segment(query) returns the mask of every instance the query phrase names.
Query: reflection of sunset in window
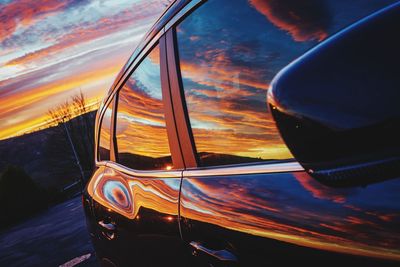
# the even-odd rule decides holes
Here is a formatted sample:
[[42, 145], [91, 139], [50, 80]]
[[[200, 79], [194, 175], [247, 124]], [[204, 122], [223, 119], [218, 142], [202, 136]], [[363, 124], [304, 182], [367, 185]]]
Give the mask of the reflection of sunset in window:
[[266, 104], [266, 94], [272, 80], [279, 71], [310, 49], [344, 27], [394, 1], [364, 1], [360, 2], [327, 0], [323, 1], [314, 1], [210, 0], [197, 9], [177, 26], [176, 30], [181, 71], [186, 103], [195, 144], [202, 165], [218, 165], [279, 159], [289, 159], [293, 157], [281, 139]]
[[[275, 73], [265, 62], [276, 60], [281, 60], [269, 46], [264, 35], [251, 29], [268, 29], [268, 22], [263, 15], [247, 3], [242, 3], [240, 11], [236, 11], [236, 15], [232, 16], [225, 12], [214, 16], [209, 15], [210, 10], [218, 10], [222, 3], [215, 1], [210, 1], [199, 9], [178, 26], [177, 35], [180, 57], [180, 65], [187, 107], [196, 147], [203, 165], [215, 165], [268, 160], [291, 159], [292, 155], [281, 139], [267, 106], [266, 96], [269, 84]], [[252, 18], [241, 20], [240, 26], [249, 30], [238, 31], [237, 16]]]
[[171, 161], [164, 116], [164, 109], [162, 99], [160, 75], [159, 54], [159, 49], [157, 45], [152, 51], [141, 63], [122, 88], [119, 93], [117, 113], [116, 134], [118, 149], [118, 154], [119, 162], [129, 167], [136, 169], [165, 169], [169, 166]]

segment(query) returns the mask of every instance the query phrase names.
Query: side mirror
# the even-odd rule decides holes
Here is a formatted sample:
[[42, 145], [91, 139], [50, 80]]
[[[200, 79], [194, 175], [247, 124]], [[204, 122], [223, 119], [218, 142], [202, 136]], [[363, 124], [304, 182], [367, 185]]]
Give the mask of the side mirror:
[[347, 186], [362, 185], [400, 176], [400, 38], [399, 34], [400, 16], [400, 4], [396, 3], [360, 21], [323, 42], [281, 71], [273, 80], [268, 95], [268, 103], [281, 135], [294, 156], [310, 175], [331, 186]]

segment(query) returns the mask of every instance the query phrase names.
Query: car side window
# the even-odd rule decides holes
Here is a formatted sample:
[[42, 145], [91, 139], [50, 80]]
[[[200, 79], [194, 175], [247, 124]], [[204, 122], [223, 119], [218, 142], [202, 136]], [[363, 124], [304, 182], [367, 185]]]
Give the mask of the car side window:
[[322, 1], [311, 1], [211, 0], [201, 6], [176, 26], [176, 32], [183, 89], [194, 141], [201, 166], [210, 166], [262, 161], [290, 159], [292, 155], [281, 139], [267, 106], [267, 93], [271, 80], [282, 68], [317, 44], [342, 28], [384, 6], [391, 1], [369, 1], [359, 2], [330, 0]]
[[140, 170], [167, 170], [172, 168], [172, 164], [164, 114], [164, 106], [162, 98], [162, 94], [160, 72], [160, 63], [159, 46], [157, 45], [143, 60], [120, 90], [118, 97], [116, 124], [116, 135], [118, 155], [117, 159], [119, 163], [130, 168]]
[[177, 26], [177, 41], [179, 50], [180, 66], [185, 99], [200, 166], [210, 166], [276, 160], [291, 159], [292, 155], [280, 137], [270, 113], [267, 108], [266, 95], [270, 80], [273, 75], [268, 62], [275, 58], [280, 57], [280, 53], [287, 53], [290, 48], [282, 47], [280, 51], [271, 50], [272, 41], [266, 42], [275, 34], [265, 18], [257, 9], [246, 1], [211, 1], [207, 2]]
[[98, 151], [98, 156], [100, 161], [106, 161], [110, 160], [110, 150], [111, 136], [110, 132], [111, 128], [112, 112], [113, 100], [112, 100], [107, 107], [101, 120]]

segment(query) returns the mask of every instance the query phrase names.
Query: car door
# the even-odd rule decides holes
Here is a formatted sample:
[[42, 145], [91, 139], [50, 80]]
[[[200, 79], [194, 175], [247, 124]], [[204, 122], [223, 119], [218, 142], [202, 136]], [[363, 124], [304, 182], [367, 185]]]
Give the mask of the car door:
[[134, 265], [147, 266], [159, 266], [166, 263], [179, 266], [183, 264], [181, 254], [182, 246], [178, 218], [179, 193], [183, 166], [181, 154], [176, 152], [176, 136], [169, 96], [169, 85], [165, 78], [166, 54], [164, 36], [149, 43], [135, 65], [134, 69], [121, 87], [114, 91], [106, 102], [101, 129], [99, 145], [100, 160], [97, 165], [105, 169], [102, 173], [92, 178], [88, 190], [93, 197], [93, 207], [96, 223], [96, 234], [95, 239], [96, 251], [103, 265], [130, 266]]
[[167, 43], [176, 50], [176, 54], [168, 54], [171, 86], [175, 111], [179, 134], [186, 165], [181, 186], [180, 209], [182, 236], [187, 245], [192, 248], [193, 256], [201, 266], [253, 266], [288, 265], [294, 262], [315, 265], [351, 264], [369, 266], [395, 265], [400, 258], [399, 197], [400, 180], [391, 180], [363, 187], [356, 187], [340, 189], [326, 186], [311, 178], [295, 160], [280, 137], [267, 106], [266, 95], [272, 78], [289, 63], [337, 31], [388, 4], [393, 1], [370, 1], [356, 2], [332, 1], [270, 1], [221, 1], [211, 0], [178, 19], [167, 31]]
[[295, 261], [302, 264], [315, 265], [325, 265], [352, 264], [356, 266], [398, 266], [400, 233], [398, 227], [400, 220], [399, 216], [398, 193], [400, 185], [399, 179], [391, 180], [361, 188], [334, 189], [321, 184], [301, 171], [292, 171], [297, 167], [293, 162], [237, 168], [223, 168], [205, 171], [190, 171], [185, 174], [182, 186], [181, 209], [183, 236], [201, 263], [217, 266], [252, 266], [287, 265]]

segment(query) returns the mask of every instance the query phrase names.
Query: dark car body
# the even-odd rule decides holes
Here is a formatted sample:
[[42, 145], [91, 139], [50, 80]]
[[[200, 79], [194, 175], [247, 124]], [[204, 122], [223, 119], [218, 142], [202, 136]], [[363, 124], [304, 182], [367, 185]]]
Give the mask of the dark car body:
[[[384, 152], [393, 160], [390, 166], [379, 164], [381, 172], [359, 167], [366, 159], [357, 157], [355, 151], [362, 155], [367, 154], [368, 140], [356, 143], [363, 138], [341, 133], [370, 123], [355, 116], [348, 120], [337, 119], [365, 111], [356, 102], [336, 107], [344, 112], [328, 112], [323, 121], [330, 122], [330, 114], [345, 126], [313, 135], [314, 124], [304, 128], [306, 115], [320, 113], [314, 109], [299, 113], [318, 101], [286, 101], [284, 96], [291, 97], [302, 88], [311, 88], [334, 99], [337, 95], [324, 92], [324, 76], [345, 83], [357, 74], [346, 76], [354, 67], [347, 69], [336, 64], [349, 64], [340, 52], [331, 53], [328, 61], [321, 61], [319, 56], [330, 54], [323, 51], [343, 43], [341, 37], [359, 32], [381, 18], [393, 19], [400, 16], [400, 5], [394, 1], [211, 1], [176, 1], [172, 3], [139, 45], [118, 76], [98, 112], [96, 122], [96, 169], [86, 188], [83, 198], [88, 227], [100, 261], [103, 266], [284, 266], [291, 264], [365, 266], [400, 266], [400, 181], [397, 169], [399, 152]], [[380, 75], [362, 73], [378, 80], [387, 75], [400, 72], [397, 66], [381, 65], [373, 70]], [[400, 126], [379, 128], [379, 133], [396, 132]], [[374, 149], [388, 144], [371, 141], [373, 161]], [[266, 97], [271, 84], [272, 90], [269, 110]], [[389, 117], [397, 123], [399, 107], [392, 107], [397, 113]], [[381, 83], [387, 88], [399, 86], [390, 81]], [[326, 167], [340, 169], [340, 180], [336, 171], [324, 171]], [[386, 98], [378, 93], [373, 99], [375, 103]], [[284, 91], [297, 85], [302, 84], [297, 91]], [[348, 147], [355, 143], [351, 149], [338, 149], [342, 143]], [[388, 134], [390, 142], [396, 142], [396, 136]], [[326, 159], [318, 153], [326, 147]], [[364, 183], [357, 182], [362, 176], [369, 177]], [[296, 138], [298, 128], [305, 130]], [[348, 45], [340, 50], [345, 56]], [[398, 60], [399, 52], [389, 59]], [[383, 109], [382, 116], [392, 111]], [[396, 29], [396, 24], [384, 29]], [[326, 101], [325, 107], [336, 101]], [[313, 87], [306, 83], [320, 83]], [[368, 134], [370, 141], [375, 132]], [[322, 66], [331, 66], [326, 71]], [[308, 94], [304, 99], [312, 99]]]

